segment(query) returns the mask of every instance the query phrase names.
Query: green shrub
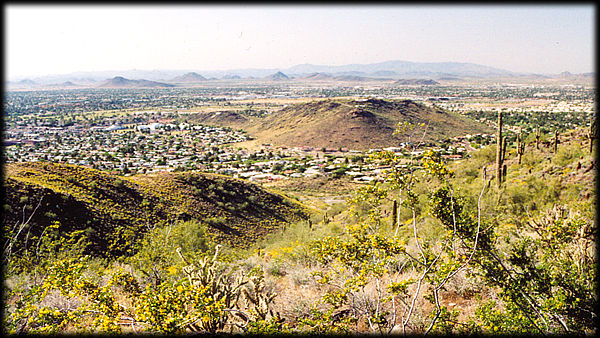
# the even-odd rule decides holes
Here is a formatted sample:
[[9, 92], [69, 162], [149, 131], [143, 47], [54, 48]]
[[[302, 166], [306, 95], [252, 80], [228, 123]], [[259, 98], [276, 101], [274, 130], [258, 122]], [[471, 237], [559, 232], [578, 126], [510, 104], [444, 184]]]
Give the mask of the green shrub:
[[215, 227], [219, 227], [223, 226], [227, 224], [227, 220], [223, 217], [211, 217], [204, 219], [204, 222], [210, 226]]
[[495, 163], [496, 155], [496, 145], [487, 146], [482, 148], [477, 151], [473, 152], [469, 161], [469, 166], [479, 168], [485, 165], [489, 165]]
[[553, 156], [552, 161], [555, 164], [562, 167], [572, 164], [573, 161], [578, 159], [582, 156], [586, 155], [585, 150], [581, 147], [577, 145], [562, 145], [558, 144], [557, 153]]
[[206, 225], [194, 220], [182, 221], [170, 226], [157, 228], [147, 233], [137, 246], [136, 254], [132, 257], [129, 260], [134, 267], [141, 272], [144, 277], [157, 285], [168, 279], [172, 279], [170, 271], [181, 262], [175, 252], [178, 247], [192, 257], [200, 257], [208, 254], [213, 244]]

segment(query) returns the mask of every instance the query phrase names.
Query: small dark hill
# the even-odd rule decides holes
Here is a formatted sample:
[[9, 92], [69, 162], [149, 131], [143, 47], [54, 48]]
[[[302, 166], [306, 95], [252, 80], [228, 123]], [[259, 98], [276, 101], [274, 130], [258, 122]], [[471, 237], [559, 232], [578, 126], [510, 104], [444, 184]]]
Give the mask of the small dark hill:
[[275, 73], [266, 77], [265, 78], [265, 79], [275, 81], [289, 80], [290, 78], [285, 74], [281, 72], [276, 72], [278, 73]]
[[190, 72], [183, 75], [179, 76], [178, 76], [168, 81], [168, 82], [185, 83], [189, 83], [202, 82], [207, 80], [206, 78], [199, 74], [194, 72]]
[[333, 78], [334, 77], [328, 74], [316, 72], [317, 73], [312, 73], [303, 77], [302, 78], [302, 79], [313, 80], [321, 81], [324, 80], [332, 80]]
[[[164, 173], [124, 178], [81, 166], [35, 162], [23, 164], [10, 164], [6, 168], [3, 226], [8, 230], [32, 216], [28, 226], [17, 238], [15, 252], [23, 248], [25, 236], [30, 238], [29, 244], [34, 243], [33, 238], [40, 235], [44, 228], [56, 221], [60, 222], [60, 231], [68, 233], [79, 230], [84, 232], [91, 242], [89, 253], [102, 256], [115, 256], [131, 254], [137, 242], [149, 227], [175, 224], [179, 220], [196, 220], [206, 223], [214, 230], [210, 232], [214, 238], [238, 247], [244, 247], [276, 229], [281, 225], [305, 217], [304, 207], [283, 196], [271, 193], [256, 185], [219, 175], [196, 173]], [[16, 229], [8, 234], [15, 235]]]
[[451, 76], [441, 76], [443, 77], [439, 77], [438, 80], [445, 81], [457, 81], [461, 80], [460, 78]]
[[575, 81], [578, 80], [591, 79], [593, 80], [595, 76], [595, 73], [591, 72], [585, 73], [580, 73], [574, 74], [567, 71], [566, 71], [554, 76], [554, 78], [566, 80], [571, 80]]
[[394, 82], [394, 85], [437, 85], [440, 84], [436, 81], [429, 79], [401, 79]]
[[33, 86], [38, 84], [34, 81], [29, 79], [24, 79], [19, 81], [16, 83], [20, 85]]
[[[316, 101], [289, 106], [271, 114], [253, 124], [248, 130], [251, 134], [262, 141], [286, 146], [343, 147], [360, 150], [392, 146], [397, 146], [400, 142], [409, 141], [408, 134], [392, 135], [398, 123], [406, 121], [414, 125], [424, 124], [428, 127], [424, 140], [433, 140], [467, 134], [490, 132], [489, 127], [459, 115], [438, 109], [433, 109], [409, 100], [391, 101], [372, 99], [362, 101], [337, 99]], [[417, 141], [413, 135], [413, 142]]]
[[170, 84], [153, 81], [145, 80], [144, 79], [138, 80], [134, 80], [123, 78], [125, 77], [118, 76], [107, 80], [97, 85], [97, 87], [104, 88], [144, 88], [167, 87], [174, 87], [174, 85]]
[[83, 85], [76, 84], [71, 81], [66, 81], [61, 83], [49, 84], [44, 87], [55, 88], [73, 88], [80, 87]]
[[338, 81], [355, 82], [361, 82], [370, 79], [362, 76], [354, 75], [338, 75], [340, 76], [335, 76], [334, 79]]
[[228, 74], [229, 75], [225, 75], [221, 78], [224, 79], [240, 79], [242, 78], [238, 75], [234, 75]]

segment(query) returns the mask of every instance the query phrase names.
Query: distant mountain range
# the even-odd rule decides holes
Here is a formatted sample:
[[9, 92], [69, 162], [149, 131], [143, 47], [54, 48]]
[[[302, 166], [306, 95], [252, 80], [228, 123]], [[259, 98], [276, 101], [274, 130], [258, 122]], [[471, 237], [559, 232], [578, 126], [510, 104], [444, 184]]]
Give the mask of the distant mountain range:
[[371, 76], [378, 77], [382, 76], [399, 78], [408, 76], [420, 78], [427, 77], [427, 78], [443, 76], [480, 77], [498, 76], [517, 75], [517, 73], [506, 70], [470, 63], [447, 62], [427, 63], [400, 61], [389, 61], [385, 62], [368, 64], [353, 64], [338, 66], [328, 66], [307, 64], [297, 65], [282, 71], [291, 74], [305, 74], [317, 72], [326, 73], [337, 73], [345, 75]]
[[[174, 70], [137, 70], [113, 71], [80, 72], [58, 75], [52, 75], [30, 78], [18, 78], [7, 82], [8, 87], [32, 87], [53, 85], [69, 81], [76, 85], [92, 86], [96, 83], [117, 77], [128, 79], [141, 79], [132, 81], [152, 81], [164, 84], [139, 83], [135, 86], [162, 86], [168, 83], [191, 83], [207, 81], [240, 79], [269, 80], [293, 80], [297, 79], [314, 80], [359, 81], [370, 80], [400, 80], [407, 79], [441, 81], [449, 79], [519, 78], [556, 79], [593, 79], [596, 73], [573, 74], [566, 72], [558, 74], [545, 74], [519, 73], [497, 68], [471, 63], [449, 62], [428, 62], [389, 61], [380, 63], [362, 64], [353, 64], [337, 66], [305, 64], [296, 65], [285, 69], [234, 69], [218, 71]], [[123, 83], [119, 86], [128, 86]]]
[[132, 80], [119, 76], [117, 76], [113, 78], [105, 81], [97, 85], [96, 87], [107, 88], [126, 88], [130, 87], [143, 88], [166, 87], [173, 87], [176, 85], [146, 80]]
[[[315, 72], [298, 78], [300, 79], [314, 81], [346, 81], [350, 82], [373, 81], [373, 80], [378, 81], [388, 81], [393, 79], [387, 78], [373, 77], [376, 75], [374, 72], [372, 77], [368, 77], [356, 75], [357, 72], [350, 72], [351, 74], [345, 73], [342, 75], [333, 75], [325, 73]], [[392, 72], [390, 72], [384, 72], [388, 74]]]

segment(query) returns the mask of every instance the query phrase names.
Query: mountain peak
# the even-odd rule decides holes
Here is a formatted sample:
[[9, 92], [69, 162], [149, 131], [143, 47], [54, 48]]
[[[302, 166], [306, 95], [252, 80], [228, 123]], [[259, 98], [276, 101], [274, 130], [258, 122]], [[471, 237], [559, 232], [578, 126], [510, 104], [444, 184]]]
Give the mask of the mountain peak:
[[97, 87], [117, 88], [124, 87], [173, 87], [175, 85], [158, 82], [141, 79], [142, 80], [133, 80], [127, 79], [121, 76], [116, 76], [111, 79], [109, 79], [99, 84]]
[[277, 72], [267, 77], [268, 79], [273, 80], [286, 80], [290, 79], [288, 76], [280, 71]]
[[183, 75], [179, 76], [178, 76], [168, 81], [171, 82], [197, 82], [206, 81], [207, 79], [203, 76], [195, 72], [189, 72]]

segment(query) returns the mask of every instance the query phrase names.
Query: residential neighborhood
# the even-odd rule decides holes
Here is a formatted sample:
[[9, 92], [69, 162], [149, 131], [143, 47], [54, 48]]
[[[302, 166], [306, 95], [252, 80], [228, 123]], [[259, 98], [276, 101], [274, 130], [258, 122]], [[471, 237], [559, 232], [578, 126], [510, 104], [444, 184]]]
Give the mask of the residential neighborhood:
[[307, 85], [256, 85], [248, 84], [235, 86], [162, 89], [119, 89], [62, 91], [8, 92], [5, 107], [7, 116], [4, 133], [4, 162], [44, 161], [77, 164], [125, 175], [166, 171], [198, 170], [217, 173], [255, 181], [276, 180], [315, 176], [348, 177], [358, 182], [367, 182], [378, 179], [386, 168], [373, 167], [368, 160], [369, 154], [385, 149], [405, 158], [419, 158], [428, 148], [440, 152], [444, 159], [451, 161], [468, 157], [470, 151], [495, 142], [495, 134], [466, 135], [420, 144], [402, 143], [392, 147], [362, 151], [346, 148], [330, 149], [305, 146], [289, 147], [267, 144], [254, 148], [239, 146], [252, 138], [244, 131], [228, 127], [197, 123], [192, 117], [202, 111], [236, 111], [243, 116], [257, 118], [277, 112], [298, 98], [339, 97], [353, 97], [359, 102], [367, 97], [415, 100], [424, 104], [472, 117], [495, 128], [498, 111], [502, 111], [509, 140], [522, 131], [530, 133], [538, 126], [545, 132], [576, 125], [585, 125], [594, 113], [593, 89], [585, 87], [503, 86], [348, 86], [314, 87]]

